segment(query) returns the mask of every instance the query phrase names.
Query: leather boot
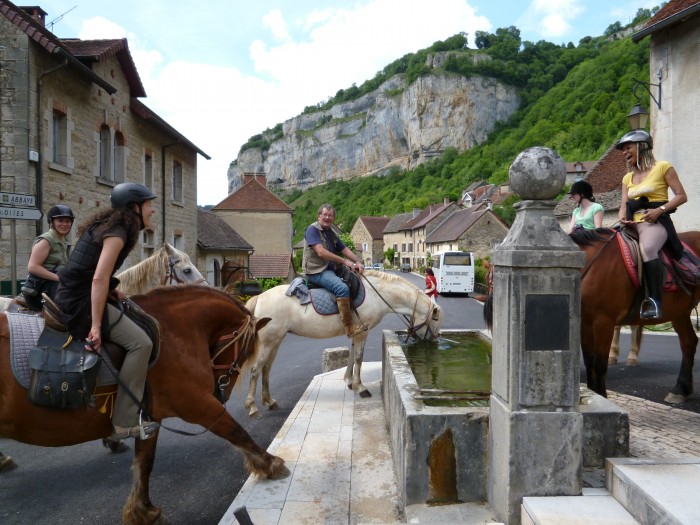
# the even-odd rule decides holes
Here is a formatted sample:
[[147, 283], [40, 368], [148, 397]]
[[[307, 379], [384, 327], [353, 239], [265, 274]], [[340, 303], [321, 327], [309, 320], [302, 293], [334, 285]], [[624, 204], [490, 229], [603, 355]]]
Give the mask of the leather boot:
[[346, 297], [339, 297], [337, 300], [338, 309], [345, 332], [348, 337], [352, 337], [368, 329], [367, 325], [363, 323], [353, 323], [352, 313], [350, 305], [350, 299]]
[[661, 303], [663, 272], [663, 264], [660, 259], [656, 259], [642, 263], [644, 279], [646, 283], [647, 293], [647, 297], [642, 304], [640, 311], [640, 318], [645, 319], [657, 319], [662, 318]]

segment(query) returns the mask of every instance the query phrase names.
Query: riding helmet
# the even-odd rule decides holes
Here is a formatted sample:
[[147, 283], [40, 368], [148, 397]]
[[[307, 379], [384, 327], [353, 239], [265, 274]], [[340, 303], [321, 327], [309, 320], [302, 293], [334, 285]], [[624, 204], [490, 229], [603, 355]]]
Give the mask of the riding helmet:
[[625, 143], [641, 143], [646, 144], [647, 149], [653, 149], [653, 140], [650, 134], [645, 131], [641, 130], [635, 130], [627, 133], [619, 140], [616, 146], [617, 149], [621, 150]]
[[65, 205], [56, 205], [51, 207], [47, 213], [47, 219], [49, 227], [51, 227], [54, 218], [70, 218], [72, 224], [75, 219], [72, 209]]
[[572, 185], [569, 193], [570, 195], [577, 194], [581, 195], [582, 197], [590, 200], [593, 196], [593, 191], [592, 187], [587, 181], [579, 180]]
[[110, 197], [112, 208], [127, 208], [132, 204], [142, 204], [143, 202], [157, 198], [157, 196], [148, 188], [140, 184], [128, 182], [119, 184], [113, 188]]

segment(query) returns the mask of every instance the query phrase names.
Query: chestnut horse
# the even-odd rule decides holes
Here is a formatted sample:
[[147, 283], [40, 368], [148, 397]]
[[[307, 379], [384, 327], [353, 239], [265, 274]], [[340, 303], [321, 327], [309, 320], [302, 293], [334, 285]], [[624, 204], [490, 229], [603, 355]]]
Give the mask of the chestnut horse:
[[[613, 229], [599, 228], [571, 233], [570, 237], [586, 255], [586, 261], [582, 270], [581, 287], [581, 321], [580, 334], [583, 359], [586, 368], [587, 386], [600, 395], [606, 396], [606, 379], [610, 347], [615, 326], [625, 323], [636, 326], [658, 324], [670, 322], [678, 336], [682, 353], [681, 365], [676, 384], [664, 399], [669, 403], [681, 403], [693, 392], [693, 366], [698, 339], [691, 322], [691, 311], [700, 299], [700, 286], [696, 286], [690, 296], [681, 290], [663, 292], [662, 303], [663, 318], [657, 320], [639, 319], [639, 305], [635, 305], [637, 290], [628, 275], [616, 238], [620, 233]], [[693, 231], [679, 234], [680, 239], [689, 246], [696, 254], [700, 254], [700, 232]], [[493, 317], [493, 301], [490, 295], [484, 306], [484, 319], [491, 329]], [[630, 320], [626, 318], [631, 310], [634, 317]]]
[[[248, 433], [233, 418], [214, 394], [217, 385], [222, 385], [224, 398], [228, 398], [243, 366], [253, 357], [255, 333], [267, 323], [269, 319], [256, 320], [242, 304], [221, 291], [208, 287], [187, 285], [175, 287], [161, 287], [132, 300], [159, 321], [162, 335], [161, 354], [147, 376], [150, 398], [150, 413], [156, 421], [173, 416], [199, 425], [232, 443], [243, 453], [247, 470], [264, 478], [278, 479], [290, 475], [283, 459], [270, 454], [256, 444]], [[35, 445], [56, 447], [81, 443], [109, 436], [112, 430], [109, 416], [100, 412], [97, 407], [63, 411], [35, 406], [27, 400], [27, 391], [15, 380], [10, 363], [9, 332], [6, 314], [0, 314], [0, 436]], [[149, 479], [154, 463], [158, 437], [158, 433], [148, 440], [136, 440], [132, 488], [122, 514], [123, 522], [132, 525], [160, 524], [165, 522], [160, 509], [152, 504], [149, 497]], [[116, 386], [98, 387], [96, 394], [116, 391]]]

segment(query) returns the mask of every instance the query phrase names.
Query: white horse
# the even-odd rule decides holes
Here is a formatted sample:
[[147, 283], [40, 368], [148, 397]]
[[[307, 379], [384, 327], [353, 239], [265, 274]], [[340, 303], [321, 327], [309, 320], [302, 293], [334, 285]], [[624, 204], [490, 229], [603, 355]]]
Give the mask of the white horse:
[[157, 286], [181, 284], [197, 284], [207, 282], [187, 254], [178, 250], [165, 241], [162, 246], [150, 257], [116, 275], [120, 282], [118, 289], [128, 296], [143, 294]]
[[[327, 338], [343, 335], [344, 331], [339, 315], [318, 315], [312, 305], [301, 305], [298, 298], [284, 295], [289, 285], [280, 285], [250, 299], [245, 305], [257, 318], [268, 317], [272, 319], [256, 336], [256, 357], [251, 369], [250, 385], [245, 405], [251, 417], [260, 417], [255, 401], [258, 376], [262, 373], [262, 403], [270, 409], [278, 408], [277, 402], [270, 396], [269, 381], [270, 370], [284, 337], [290, 332], [302, 336], [316, 338]], [[403, 278], [392, 274], [367, 270], [364, 274], [365, 299], [358, 309], [359, 318], [371, 328], [377, 325], [385, 315], [394, 312], [408, 317], [410, 321], [409, 331], [423, 339], [434, 339], [438, 337], [442, 319], [442, 309], [420, 289]], [[372, 394], [361, 383], [361, 367], [368, 330], [353, 338], [347, 367], [344, 377], [346, 385], [362, 397], [368, 397]]]
[[[626, 362], [627, 366], [637, 366], [643, 333], [643, 326], [630, 326], [631, 334], [631, 341], [628, 356]], [[620, 351], [620, 326], [616, 326], [614, 332], [608, 360], [608, 364], [617, 364]]]

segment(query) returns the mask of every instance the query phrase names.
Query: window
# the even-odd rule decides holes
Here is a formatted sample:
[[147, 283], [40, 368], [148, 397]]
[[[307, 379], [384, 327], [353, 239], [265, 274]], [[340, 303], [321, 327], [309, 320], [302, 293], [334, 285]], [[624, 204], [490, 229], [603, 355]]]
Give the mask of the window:
[[409, 243], [408, 247], [408, 251], [411, 252], [413, 252], [413, 243]]
[[363, 252], [367, 252], [368, 250], [368, 243], [363, 243]]
[[406, 251], [406, 244], [404, 243], [402, 243], [402, 247], [401, 251], [404, 252]]
[[112, 180], [116, 182], [124, 182], [126, 179], [126, 150], [124, 137], [121, 132], [116, 132], [114, 138], [114, 152], [113, 157], [114, 161], [113, 166], [113, 176]]
[[153, 159], [151, 154], [148, 151], [144, 156], [144, 185], [150, 189], [154, 188], [153, 187]]
[[173, 238], [173, 247], [181, 251], [185, 251], [184, 240], [184, 238], [181, 232], [175, 232]]
[[393, 246], [394, 251], [397, 252], [398, 250], [398, 244], [396, 243], [394, 243]]
[[68, 151], [68, 122], [67, 115], [59, 110], [53, 109], [52, 128], [53, 139], [52, 148], [52, 162], [62, 165], [67, 165]]
[[182, 164], [175, 160], [173, 163], [172, 194], [173, 201], [179, 202], [183, 202], [183, 181]]
[[213, 263], [214, 281], [214, 286], [218, 287], [221, 286], [221, 268], [218, 259], [214, 259]]
[[111, 133], [109, 127], [103, 124], [100, 130], [100, 154], [99, 177], [103, 179], [111, 180], [110, 174], [112, 173], [111, 167], [112, 165], [112, 148]]

